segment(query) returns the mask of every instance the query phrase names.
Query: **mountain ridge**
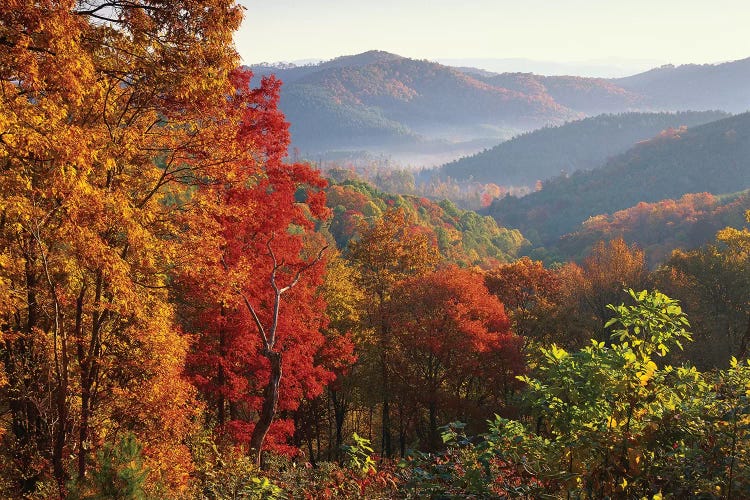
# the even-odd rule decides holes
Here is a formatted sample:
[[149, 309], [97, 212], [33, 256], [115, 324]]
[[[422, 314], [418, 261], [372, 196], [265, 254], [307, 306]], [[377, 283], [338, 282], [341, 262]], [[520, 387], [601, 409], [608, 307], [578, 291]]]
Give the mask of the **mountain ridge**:
[[274, 74], [284, 82], [280, 106], [290, 120], [293, 146], [314, 154], [332, 150], [355, 150], [365, 148], [387, 154], [393, 145], [414, 144], [414, 148], [423, 149], [432, 141], [446, 141], [457, 144], [488, 139], [505, 140], [508, 135], [598, 114], [634, 111], [665, 111], [719, 109], [738, 113], [750, 109], [750, 58], [716, 65], [664, 66], [624, 78], [612, 79], [570, 76], [547, 76], [530, 73], [495, 73], [469, 68], [457, 68], [430, 61], [413, 59], [383, 51], [373, 50], [359, 54], [343, 56], [316, 64], [297, 66], [262, 65], [251, 67], [257, 77]]
[[684, 126], [692, 127], [728, 117], [726, 113], [715, 111], [702, 112], [654, 113], [632, 112], [617, 114], [604, 114], [573, 121], [554, 127], [546, 127], [520, 135], [474, 155], [459, 159], [432, 170], [435, 174], [450, 177], [457, 180], [470, 180], [507, 186], [534, 186], [537, 181], [543, 181], [563, 173], [570, 174], [578, 170], [592, 169], [600, 166], [610, 157], [623, 152], [640, 141], [649, 139], [666, 129]]
[[567, 177], [560, 176], [543, 183], [541, 190], [521, 198], [507, 197], [494, 202], [488, 211], [502, 226], [516, 228], [537, 245], [552, 245], [560, 236], [575, 231], [587, 218], [603, 214], [609, 214], [632, 207], [641, 202], [652, 203], [668, 199], [678, 199], [686, 194], [706, 192], [717, 195], [750, 188], [750, 113], [743, 113], [689, 129], [675, 130], [639, 144], [610, 160], [603, 166], [594, 170], [578, 171]]

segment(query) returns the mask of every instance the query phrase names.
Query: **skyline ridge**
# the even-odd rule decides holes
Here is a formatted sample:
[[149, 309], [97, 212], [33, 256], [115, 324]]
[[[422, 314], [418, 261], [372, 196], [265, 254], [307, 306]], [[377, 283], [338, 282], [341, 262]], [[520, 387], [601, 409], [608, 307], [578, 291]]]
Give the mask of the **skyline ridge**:
[[[249, 67], [278, 67], [282, 68], [303, 67], [314, 67], [337, 61], [369, 55], [380, 54], [417, 61], [425, 61], [453, 68], [464, 69], [477, 69], [498, 74], [529, 73], [539, 76], [578, 76], [592, 78], [614, 79], [627, 77], [665, 68], [673, 68], [697, 66], [720, 66], [725, 64], [738, 63], [750, 59], [750, 55], [734, 59], [728, 59], [709, 62], [694, 62], [674, 63], [654, 60], [650, 61], [633, 58], [613, 58], [611, 64], [605, 59], [597, 59], [573, 61], [542, 60], [523, 58], [486, 58], [482, 57], [450, 58], [420, 58], [379, 49], [370, 49], [362, 52], [342, 54], [329, 59], [315, 58], [300, 59], [290, 61], [282, 60], [246, 62], [242, 65]], [[599, 75], [594, 75], [589, 72], [572, 73], [568, 72], [539, 72], [525, 68], [513, 69], [509, 66], [504, 70], [481, 66], [482, 62], [509, 65], [517, 62], [521, 65], [532, 65], [541, 68], [550, 67], [587, 68], [593, 69], [598, 68], [611, 71], [616, 68], [620, 70], [617, 74]], [[629, 61], [641, 63], [639, 69], [629, 68], [617, 64]]]

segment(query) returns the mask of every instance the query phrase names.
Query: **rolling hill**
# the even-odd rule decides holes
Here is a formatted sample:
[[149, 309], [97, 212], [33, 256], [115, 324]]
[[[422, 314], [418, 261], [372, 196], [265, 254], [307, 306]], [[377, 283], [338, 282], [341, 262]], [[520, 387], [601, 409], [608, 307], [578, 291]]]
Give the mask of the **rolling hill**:
[[274, 74], [284, 82], [280, 105], [291, 124], [292, 139], [295, 146], [306, 151], [319, 152], [327, 149], [371, 147], [380, 144], [401, 144], [405, 141], [434, 140], [472, 140], [482, 137], [498, 136], [496, 128], [529, 129], [549, 123], [559, 123], [581, 115], [544, 95], [533, 95], [489, 83], [452, 68], [431, 62], [414, 60], [379, 51], [372, 51], [355, 56], [345, 56], [318, 65], [287, 68], [264, 66], [251, 68], [257, 76]]
[[641, 108], [644, 100], [643, 96], [625, 89], [606, 79], [572, 76], [545, 76], [528, 73], [505, 73], [501, 74], [476, 74], [477, 78], [492, 85], [515, 90], [530, 95], [550, 99], [561, 105], [587, 115], [592, 115], [610, 112], [618, 112]]
[[529, 73], [493, 73], [472, 68], [456, 68], [424, 60], [416, 60], [381, 51], [370, 51], [358, 55], [344, 56], [326, 62], [301, 66], [267, 64], [250, 67], [257, 76], [274, 74], [284, 82], [280, 105], [290, 122], [293, 146], [308, 154], [327, 152], [364, 150], [381, 153], [411, 152], [428, 153], [432, 147], [455, 150], [457, 155], [478, 151], [472, 144], [497, 143], [515, 133], [604, 113], [618, 113], [630, 111], [664, 111], [721, 109], [736, 112], [750, 108], [750, 59], [717, 65], [666, 66], [626, 78], [610, 79], [569, 76], [542, 76]]
[[643, 142], [626, 152], [611, 159], [601, 168], [589, 171], [578, 171], [568, 177], [560, 176], [544, 183], [541, 190], [521, 198], [507, 197], [493, 203], [489, 211], [500, 225], [520, 229], [536, 246], [553, 244], [561, 235], [575, 231], [581, 223], [593, 216], [612, 213], [634, 206], [639, 203], [681, 198], [684, 194], [705, 192], [716, 194], [736, 192], [750, 187], [750, 113], [745, 113], [686, 130], [677, 130]]
[[532, 94], [536, 92], [547, 94], [559, 104], [566, 107], [588, 115], [629, 110], [657, 111], [704, 110], [718, 109], [734, 113], [740, 113], [750, 110], [750, 58], [716, 64], [706, 64], [666, 65], [626, 77], [610, 79], [567, 76], [545, 76], [528, 73], [507, 73], [497, 74], [472, 68], [461, 69], [488, 83]]
[[689, 109], [698, 110], [718, 109], [738, 113], [750, 110], [750, 58], [719, 64], [697, 65], [693, 64], [677, 66], [667, 65], [628, 77], [611, 80], [613, 84], [629, 92], [642, 96], [643, 105], [654, 109], [667, 110]]
[[744, 228], [746, 210], [750, 210], [750, 189], [737, 193], [715, 196], [708, 193], [687, 194], [676, 200], [670, 199], [652, 203], [642, 202], [633, 207], [610, 214], [602, 214], [588, 219], [573, 232], [562, 236], [559, 241], [547, 249], [547, 253], [554, 256], [555, 260], [581, 260], [598, 241], [621, 237], [629, 244], [637, 244], [645, 253], [649, 266], [654, 267], [668, 259], [674, 249], [689, 249], [696, 248], [714, 241], [717, 231], [726, 227]]
[[390, 208], [403, 209], [417, 225], [430, 236], [443, 257], [447, 260], [465, 266], [475, 265], [493, 267], [499, 263], [513, 261], [528, 242], [519, 231], [499, 227], [491, 217], [483, 216], [469, 210], [461, 210], [448, 200], [435, 202], [422, 197], [385, 193], [364, 182], [351, 180], [338, 183], [331, 179], [331, 185], [326, 189], [327, 203], [334, 213], [327, 230], [340, 249], [344, 250], [351, 239], [357, 237], [358, 221], [379, 217]]
[[516, 137], [475, 155], [457, 160], [434, 170], [436, 174], [459, 180], [471, 179], [484, 183], [493, 183], [505, 186], [533, 186], [537, 180], [544, 180], [557, 176], [562, 172], [571, 173], [578, 170], [592, 169], [601, 165], [610, 157], [625, 151], [636, 143], [654, 136], [663, 130], [683, 126], [691, 127], [728, 117], [724, 112], [682, 112], [678, 113], [627, 113], [616, 115], [607, 114], [567, 123], [560, 126], [543, 128]]

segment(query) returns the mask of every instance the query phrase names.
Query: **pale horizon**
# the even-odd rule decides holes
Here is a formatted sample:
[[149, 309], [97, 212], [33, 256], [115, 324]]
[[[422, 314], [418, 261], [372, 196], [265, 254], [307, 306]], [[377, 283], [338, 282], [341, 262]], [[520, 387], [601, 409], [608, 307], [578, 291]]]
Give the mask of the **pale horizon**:
[[570, 0], [551, 2], [528, 0], [522, 3], [505, 0], [469, 0], [458, 8], [447, 0], [382, 0], [376, 3], [353, 0], [321, 0], [314, 3], [288, 0], [261, 3], [244, 0], [240, 3], [247, 9], [242, 27], [235, 36], [236, 46], [245, 64], [322, 60], [374, 50], [382, 50], [410, 58], [437, 61], [479, 59], [515, 59], [575, 66], [584, 65], [644, 69], [665, 64], [696, 64], [717, 63], [747, 58], [750, 53], [746, 38], [747, 28], [750, 23], [750, 3], [737, 0], [717, 0], [713, 2], [666, 0], [659, 1], [633, 0], [623, 3]]

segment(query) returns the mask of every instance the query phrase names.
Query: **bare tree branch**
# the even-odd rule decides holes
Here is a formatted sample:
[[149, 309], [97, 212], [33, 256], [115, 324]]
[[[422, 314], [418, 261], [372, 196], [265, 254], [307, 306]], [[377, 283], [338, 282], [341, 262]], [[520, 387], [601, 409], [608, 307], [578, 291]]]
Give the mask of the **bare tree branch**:
[[258, 316], [254, 308], [245, 294], [238, 290], [237, 292], [242, 298], [246, 307], [251, 314], [261, 336], [262, 340], [264, 344], [264, 351], [270, 351], [274, 346], [270, 344], [263, 325]]

